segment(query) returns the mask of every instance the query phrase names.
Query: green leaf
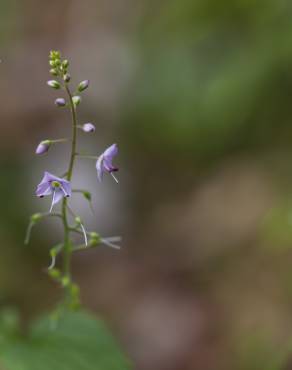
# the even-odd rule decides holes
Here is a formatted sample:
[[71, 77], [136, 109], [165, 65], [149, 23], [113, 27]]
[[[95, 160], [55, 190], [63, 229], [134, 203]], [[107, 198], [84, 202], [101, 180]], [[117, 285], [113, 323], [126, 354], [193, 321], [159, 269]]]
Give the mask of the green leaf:
[[0, 351], [0, 368], [4, 367], [5, 370], [119, 370], [127, 370], [132, 368], [125, 355], [121, 352], [112, 336], [102, 321], [98, 320], [83, 312], [76, 313], [66, 313], [59, 321], [57, 328], [52, 329], [52, 322], [48, 317], [38, 322], [32, 327], [28, 337], [24, 338], [14, 335], [8, 335], [1, 344]]

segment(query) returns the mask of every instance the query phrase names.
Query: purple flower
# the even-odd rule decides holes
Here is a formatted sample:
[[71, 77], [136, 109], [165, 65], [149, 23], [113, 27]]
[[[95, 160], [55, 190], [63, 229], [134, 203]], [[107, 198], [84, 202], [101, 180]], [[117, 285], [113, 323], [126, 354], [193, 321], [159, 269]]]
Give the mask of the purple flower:
[[116, 156], [118, 152], [118, 148], [117, 144], [113, 144], [105, 150], [102, 154], [98, 159], [96, 163], [97, 174], [99, 181], [102, 181], [103, 173], [106, 172], [110, 173], [116, 182], [118, 183], [118, 181], [114, 175], [113, 172], [119, 171], [118, 170], [118, 168], [113, 166], [112, 163], [114, 156]]
[[64, 98], [58, 98], [55, 100], [55, 104], [59, 107], [64, 107], [66, 104], [66, 102]]
[[95, 126], [91, 123], [86, 123], [82, 126], [82, 130], [87, 133], [92, 132], [96, 131], [95, 130]]
[[63, 197], [70, 197], [71, 195], [71, 186], [70, 182], [62, 178], [60, 178], [48, 172], [45, 172], [43, 178], [41, 182], [38, 186], [36, 191], [36, 195], [41, 198], [52, 194], [53, 195], [52, 200], [50, 211], [51, 212], [54, 205], [58, 203]]
[[50, 140], [46, 140], [41, 142], [40, 142], [36, 149], [35, 153], [38, 155], [41, 155], [47, 153], [51, 145], [51, 141]]

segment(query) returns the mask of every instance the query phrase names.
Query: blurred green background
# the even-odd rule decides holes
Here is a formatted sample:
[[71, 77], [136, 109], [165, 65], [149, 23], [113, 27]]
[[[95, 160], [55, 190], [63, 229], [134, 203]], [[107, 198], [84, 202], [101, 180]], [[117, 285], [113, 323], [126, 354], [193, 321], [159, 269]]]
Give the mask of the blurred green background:
[[105, 235], [123, 235], [123, 248], [119, 252], [103, 247], [74, 255], [74, 277], [81, 287], [82, 301], [86, 308], [105, 320], [138, 370], [214, 370], [264, 370], [292, 369], [292, 248], [292, 2], [287, 0], [128, 0], [72, 1], [0, 0], [0, 77], [1, 83], [0, 134], [0, 255], [0, 306], [18, 308], [25, 326], [31, 319], [54, 308], [61, 294], [59, 287], [52, 283], [45, 272], [49, 262], [48, 251], [62, 236], [58, 221], [47, 220], [34, 230], [30, 246], [23, 245], [26, 224], [31, 213], [48, 210], [49, 199], [35, 200], [34, 191], [44, 171], [62, 172], [66, 166], [68, 146], [57, 146], [45, 157], [35, 159], [34, 150], [40, 139], [63, 137], [70, 131], [68, 112], [56, 109], [53, 103], [56, 93], [47, 88], [49, 50], [58, 49], [69, 59], [74, 83], [87, 78], [92, 82], [78, 111], [80, 123], [93, 122], [97, 127], [96, 136], [81, 135], [81, 147], [96, 156], [115, 141], [119, 144], [119, 187], [107, 176], [102, 184], [97, 183], [94, 163], [79, 160], [74, 182], [78, 187], [87, 187], [92, 191], [96, 213], [92, 216], [87, 204], [78, 196], [72, 201], [89, 227]]

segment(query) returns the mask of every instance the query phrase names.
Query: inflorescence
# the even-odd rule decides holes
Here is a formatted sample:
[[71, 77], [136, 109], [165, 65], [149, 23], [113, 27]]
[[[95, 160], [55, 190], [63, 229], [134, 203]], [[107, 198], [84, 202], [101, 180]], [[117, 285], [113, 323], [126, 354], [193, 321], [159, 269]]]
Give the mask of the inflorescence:
[[[113, 165], [113, 158], [118, 154], [118, 149], [117, 144], [113, 144], [106, 149], [100, 156], [82, 155], [77, 152], [77, 142], [79, 130], [85, 133], [91, 133], [95, 132], [95, 125], [89, 122], [79, 126], [77, 119], [77, 108], [81, 102], [81, 93], [89, 87], [89, 80], [85, 80], [79, 83], [75, 92], [71, 93], [71, 77], [69, 71], [69, 60], [61, 58], [60, 52], [56, 51], [51, 51], [49, 57], [50, 72], [54, 79], [48, 81], [47, 85], [56, 90], [61, 90], [65, 93], [66, 97], [58, 97], [55, 101], [56, 106], [62, 108], [69, 108], [71, 112], [72, 126], [72, 138], [50, 139], [42, 140], [38, 145], [35, 152], [38, 155], [46, 154], [54, 144], [71, 141], [71, 153], [67, 171], [61, 177], [45, 171], [43, 178], [37, 187], [36, 194], [39, 198], [50, 196], [52, 200], [50, 210], [44, 213], [37, 213], [31, 216], [25, 241], [25, 245], [29, 243], [32, 228], [42, 220], [49, 217], [57, 217], [62, 221], [64, 232], [64, 238], [62, 242], [50, 249], [51, 264], [48, 268], [49, 275], [66, 289], [65, 301], [65, 305], [72, 308], [79, 306], [79, 287], [72, 281], [71, 274], [71, 257], [73, 252], [94, 247], [103, 244], [107, 246], [119, 249], [120, 237], [101, 237], [98, 233], [87, 231], [82, 220], [72, 209], [69, 205], [69, 199], [75, 193], [81, 193], [92, 209], [91, 201], [92, 197], [90, 192], [84, 189], [74, 189], [72, 186], [72, 179], [75, 161], [79, 157], [94, 159], [96, 162], [97, 180], [102, 181], [104, 173], [109, 173], [118, 184], [118, 180], [114, 174], [119, 169]], [[78, 245], [74, 245], [71, 235], [74, 233], [83, 235], [84, 243]], [[63, 255], [63, 269], [56, 268], [56, 257], [62, 253]], [[62, 200], [62, 204], [60, 212], [53, 212], [54, 206]]]

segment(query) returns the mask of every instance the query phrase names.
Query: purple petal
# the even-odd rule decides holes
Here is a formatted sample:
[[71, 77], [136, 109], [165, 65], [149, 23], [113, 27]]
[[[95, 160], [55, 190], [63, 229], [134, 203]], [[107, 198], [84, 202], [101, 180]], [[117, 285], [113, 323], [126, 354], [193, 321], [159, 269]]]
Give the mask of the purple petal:
[[52, 202], [51, 204], [50, 213], [52, 210], [54, 205], [58, 203], [63, 197], [64, 195], [63, 191], [59, 188], [55, 188], [53, 192]]
[[117, 156], [118, 150], [117, 144], [113, 144], [113, 145], [106, 149], [103, 155], [104, 155], [104, 160], [103, 165], [106, 171], [110, 172], [119, 170], [117, 169], [119, 168], [114, 167], [112, 163], [113, 159], [113, 158], [116, 154]]
[[71, 185], [69, 181], [65, 180], [61, 181], [63, 182], [59, 181], [61, 185], [61, 188], [64, 194], [64, 196], [69, 197], [71, 196]]
[[101, 183], [103, 176], [104, 168], [103, 164], [104, 158], [102, 154], [98, 159], [96, 163], [96, 166], [98, 179]]
[[39, 197], [43, 197], [51, 194], [52, 192], [52, 190], [50, 184], [46, 183], [42, 183], [44, 184], [39, 184], [36, 191], [36, 195]]
[[58, 177], [48, 172], [45, 172], [45, 174], [44, 178], [46, 178], [46, 181], [50, 182], [55, 181], [59, 182], [60, 183], [69, 183], [66, 179]]
[[40, 197], [47, 195], [49, 195], [48, 193], [48, 189], [50, 189], [50, 177], [54, 175], [49, 174], [51, 173], [45, 172], [43, 178], [37, 188], [36, 195]]
[[118, 151], [118, 147], [117, 144], [113, 144], [105, 150], [103, 154], [106, 159], [110, 161], [112, 161], [113, 157], [117, 155]]

